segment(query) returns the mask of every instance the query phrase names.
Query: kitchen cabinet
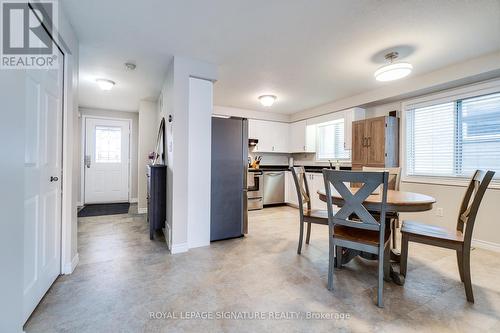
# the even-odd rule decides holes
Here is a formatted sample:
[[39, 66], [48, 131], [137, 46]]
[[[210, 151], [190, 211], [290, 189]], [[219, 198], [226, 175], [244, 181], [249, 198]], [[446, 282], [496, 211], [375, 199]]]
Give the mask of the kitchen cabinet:
[[315, 126], [308, 124], [306, 120], [305, 120], [289, 124], [289, 153], [315, 153]]
[[320, 200], [317, 191], [325, 189], [324, 184], [323, 174], [314, 172], [307, 172], [306, 175], [309, 187], [310, 196], [311, 202], [311, 208], [317, 210], [327, 210], [326, 203]]
[[248, 125], [249, 127], [249, 139], [258, 139], [258, 143], [253, 150], [255, 152], [265, 152], [288, 153], [288, 124], [286, 123], [269, 121], [249, 119]]
[[365, 119], [365, 110], [361, 108], [352, 108], [344, 111], [344, 149], [351, 150], [352, 148], [352, 130], [353, 122]]
[[293, 206], [298, 207], [298, 199], [294, 181], [292, 172], [290, 171], [286, 171], [285, 174], [285, 202]]
[[352, 122], [352, 166], [353, 170], [360, 170], [363, 166], [382, 167], [397, 167], [399, 164], [399, 118], [383, 116]]

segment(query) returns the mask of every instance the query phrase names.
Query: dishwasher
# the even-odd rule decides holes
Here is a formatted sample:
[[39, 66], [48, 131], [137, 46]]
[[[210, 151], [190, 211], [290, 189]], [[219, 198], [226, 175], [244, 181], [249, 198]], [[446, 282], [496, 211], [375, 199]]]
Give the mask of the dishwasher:
[[285, 171], [264, 171], [264, 175], [263, 180], [264, 184], [263, 197], [263, 205], [281, 204], [285, 204]]

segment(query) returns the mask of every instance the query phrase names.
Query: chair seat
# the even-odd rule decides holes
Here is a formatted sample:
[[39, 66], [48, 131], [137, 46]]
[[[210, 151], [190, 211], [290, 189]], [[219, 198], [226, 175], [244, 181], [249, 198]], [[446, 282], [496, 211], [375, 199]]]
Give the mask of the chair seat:
[[309, 222], [328, 225], [328, 211], [326, 210], [305, 210], [304, 213], [304, 221]]
[[[379, 245], [379, 232], [375, 231], [349, 227], [341, 225], [335, 225], [334, 230], [334, 238], [342, 239], [359, 243], [363, 243], [376, 246]], [[385, 242], [387, 242], [390, 237], [391, 230], [387, 228], [385, 230]]]
[[442, 239], [454, 242], [460, 243], [464, 242], [463, 233], [457, 230], [450, 230], [442, 227], [431, 225], [424, 224], [413, 221], [403, 221], [401, 232], [404, 234], [414, 235], [419, 236], [436, 239]]

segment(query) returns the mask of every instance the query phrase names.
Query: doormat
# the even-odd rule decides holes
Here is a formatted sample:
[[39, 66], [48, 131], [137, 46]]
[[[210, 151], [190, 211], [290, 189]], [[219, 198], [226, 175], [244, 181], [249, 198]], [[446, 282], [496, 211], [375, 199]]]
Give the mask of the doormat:
[[95, 204], [85, 205], [83, 209], [78, 212], [78, 217], [102, 216], [103, 215], [128, 214], [130, 203], [115, 203], [113, 204]]

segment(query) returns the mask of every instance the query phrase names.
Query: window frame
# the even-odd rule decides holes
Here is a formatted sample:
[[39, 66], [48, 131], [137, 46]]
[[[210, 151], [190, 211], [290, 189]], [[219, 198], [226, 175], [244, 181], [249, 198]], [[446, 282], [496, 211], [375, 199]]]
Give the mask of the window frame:
[[343, 117], [339, 117], [335, 119], [330, 120], [314, 124], [315, 128], [315, 159], [317, 162], [321, 162], [336, 161], [343, 162], [350, 161], [351, 159], [351, 152], [347, 149], [345, 149], [345, 132], [344, 135], [344, 150], [347, 151], [349, 156], [340, 158], [339, 157], [323, 158], [319, 158], [319, 134], [318, 127], [326, 126], [334, 124], [339, 122], [342, 121], [342, 125], [345, 130], [345, 124], [346, 118], [344, 115]]
[[[496, 79], [452, 89], [437, 93], [426, 95], [401, 102], [400, 137], [400, 154], [402, 169], [402, 182], [410, 183], [431, 184], [453, 186], [467, 186], [469, 182], [469, 177], [447, 176], [430, 176], [408, 175], [407, 170], [408, 161], [407, 157], [406, 146], [407, 124], [406, 113], [409, 109], [424, 107], [442, 103], [452, 102], [459, 100], [491, 94], [500, 93], [500, 80]], [[490, 183], [489, 187], [495, 189], [500, 189], [500, 179], [495, 179]]]

